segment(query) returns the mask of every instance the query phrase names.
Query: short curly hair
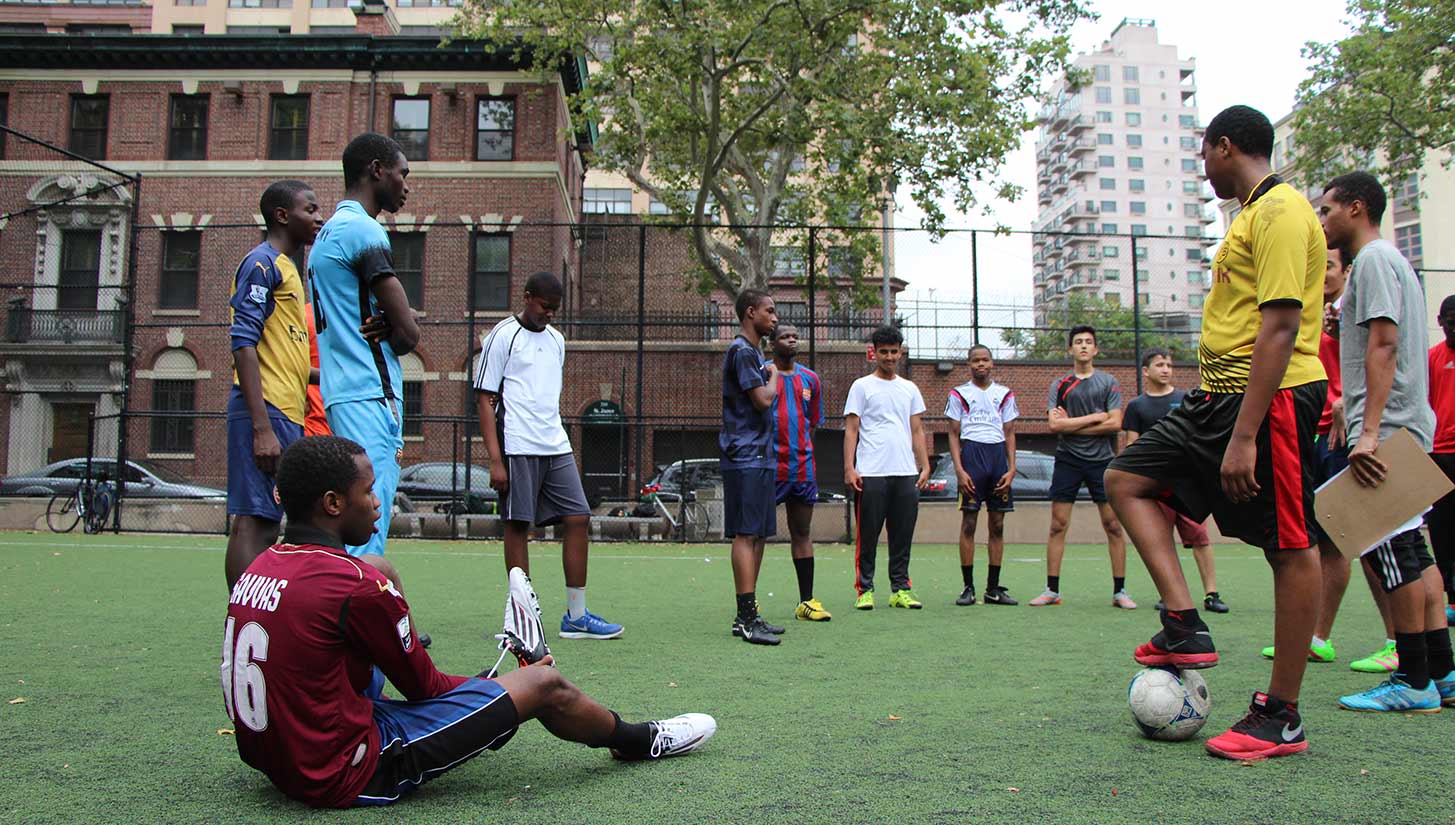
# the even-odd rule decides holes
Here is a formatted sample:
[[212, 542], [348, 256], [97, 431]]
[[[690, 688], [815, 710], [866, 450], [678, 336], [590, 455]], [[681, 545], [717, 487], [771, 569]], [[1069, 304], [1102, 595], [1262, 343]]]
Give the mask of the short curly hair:
[[902, 333], [895, 327], [886, 325], [876, 328], [871, 335], [871, 342], [875, 347], [888, 346], [897, 346], [902, 345], [903, 341]]
[[1204, 140], [1210, 145], [1216, 144], [1223, 137], [1245, 154], [1265, 158], [1271, 157], [1275, 136], [1273, 126], [1264, 113], [1245, 105], [1234, 105], [1223, 110], [1206, 125]]
[[365, 449], [355, 441], [335, 436], [309, 436], [295, 441], [282, 455], [275, 477], [277, 491], [289, 520], [294, 522], [305, 521], [311, 517], [315, 504], [329, 491], [344, 492], [360, 478], [355, 456], [366, 454]]
[[[1387, 198], [1384, 188], [1375, 177], [1367, 172], [1357, 171], [1337, 176], [1324, 187], [1324, 194], [1333, 201], [1345, 205], [1358, 201], [1362, 202], [1371, 223], [1378, 227], [1387, 206]], [[1350, 262], [1350, 258], [1344, 258], [1346, 264]]]

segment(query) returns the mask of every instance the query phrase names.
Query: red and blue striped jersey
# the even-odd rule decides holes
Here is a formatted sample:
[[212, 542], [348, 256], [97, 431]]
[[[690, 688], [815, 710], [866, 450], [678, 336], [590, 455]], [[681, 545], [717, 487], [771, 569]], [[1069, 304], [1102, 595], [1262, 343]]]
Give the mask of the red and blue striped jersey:
[[779, 374], [777, 391], [772, 408], [772, 416], [775, 426], [774, 446], [777, 481], [802, 481], [816, 483], [815, 467], [813, 455], [813, 431], [823, 419], [820, 379], [817, 374], [806, 367], [797, 366], [792, 373]]

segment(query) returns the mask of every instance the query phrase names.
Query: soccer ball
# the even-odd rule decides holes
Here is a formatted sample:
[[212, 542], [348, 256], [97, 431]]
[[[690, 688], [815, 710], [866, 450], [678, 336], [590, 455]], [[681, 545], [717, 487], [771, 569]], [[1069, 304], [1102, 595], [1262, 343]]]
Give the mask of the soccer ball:
[[1180, 670], [1170, 667], [1152, 667], [1138, 672], [1131, 681], [1128, 691], [1128, 701], [1134, 722], [1143, 735], [1153, 740], [1178, 741], [1189, 739], [1199, 731], [1206, 721], [1210, 710], [1210, 696], [1205, 680], [1194, 670]]

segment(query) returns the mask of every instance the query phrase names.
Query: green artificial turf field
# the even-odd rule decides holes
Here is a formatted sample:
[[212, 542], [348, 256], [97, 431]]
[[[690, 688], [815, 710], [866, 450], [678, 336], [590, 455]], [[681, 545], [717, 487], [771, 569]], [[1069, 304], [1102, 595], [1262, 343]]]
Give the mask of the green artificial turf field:
[[[311, 812], [283, 798], [238, 759], [221, 703], [218, 672], [225, 601], [221, 537], [5, 534], [0, 545], [0, 822], [248, 822], [332, 819], [437, 822], [947, 822], [1033, 820], [1061, 822], [1448, 822], [1455, 810], [1444, 754], [1455, 732], [1455, 714], [1383, 717], [1335, 710], [1336, 696], [1374, 683], [1346, 666], [1382, 642], [1377, 616], [1357, 572], [1336, 627], [1339, 663], [1309, 666], [1302, 705], [1312, 747], [1303, 755], [1246, 766], [1208, 757], [1200, 742], [1240, 718], [1252, 690], [1265, 686], [1268, 666], [1257, 650], [1271, 640], [1271, 580], [1259, 553], [1237, 545], [1218, 552], [1220, 587], [1233, 613], [1209, 617], [1224, 663], [1206, 674], [1213, 697], [1213, 719], [1192, 743], [1166, 744], [1140, 739], [1129, 721], [1124, 692], [1136, 666], [1129, 651], [1156, 629], [1151, 583], [1134, 560], [1128, 586], [1143, 608], [1129, 613], [1112, 609], [1105, 549], [1081, 545], [1068, 550], [1061, 608], [954, 607], [961, 579], [954, 547], [917, 546], [912, 570], [925, 610], [851, 610], [852, 547], [819, 547], [818, 592], [835, 619], [824, 625], [791, 621], [796, 589], [786, 546], [771, 547], [759, 591], [765, 617], [789, 626], [780, 648], [752, 647], [730, 637], [731, 582], [725, 547], [623, 544], [592, 547], [591, 609], [627, 626], [625, 638], [610, 642], [557, 640], [553, 628], [564, 602], [557, 545], [535, 544], [535, 579], [558, 664], [568, 677], [631, 720], [698, 710], [716, 715], [720, 732], [699, 754], [655, 764], [616, 764], [604, 753], [560, 742], [532, 722], [507, 746], [458, 768], [390, 810]], [[498, 629], [505, 582], [498, 543], [397, 541], [390, 545], [420, 628], [433, 635], [435, 661], [447, 672], [475, 673], [495, 660], [482, 633]], [[1024, 603], [1044, 584], [1038, 546], [1010, 547], [1003, 581]]]

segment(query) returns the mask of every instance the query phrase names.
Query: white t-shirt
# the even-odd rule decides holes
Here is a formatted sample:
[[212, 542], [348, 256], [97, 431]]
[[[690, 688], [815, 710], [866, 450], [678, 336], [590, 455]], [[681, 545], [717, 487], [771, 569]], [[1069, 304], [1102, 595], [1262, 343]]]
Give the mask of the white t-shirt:
[[563, 336], [550, 325], [538, 332], [531, 332], [513, 316], [498, 323], [484, 339], [479, 367], [474, 380], [475, 390], [500, 394], [503, 401], [503, 419], [504, 441], [502, 447], [507, 455], [550, 456], [566, 454], [572, 451], [560, 418], [560, 397], [562, 389], [565, 349]]
[[943, 415], [960, 423], [960, 440], [987, 444], [1005, 443], [1004, 425], [1016, 419], [1019, 414], [1013, 391], [995, 382], [983, 390], [972, 381], [950, 390]]
[[897, 376], [892, 380], [884, 380], [873, 373], [855, 381], [849, 390], [843, 414], [859, 416], [859, 437], [855, 460], [856, 469], [864, 477], [918, 475], [912, 443], [911, 416], [923, 413], [926, 407], [920, 392], [913, 381]]

